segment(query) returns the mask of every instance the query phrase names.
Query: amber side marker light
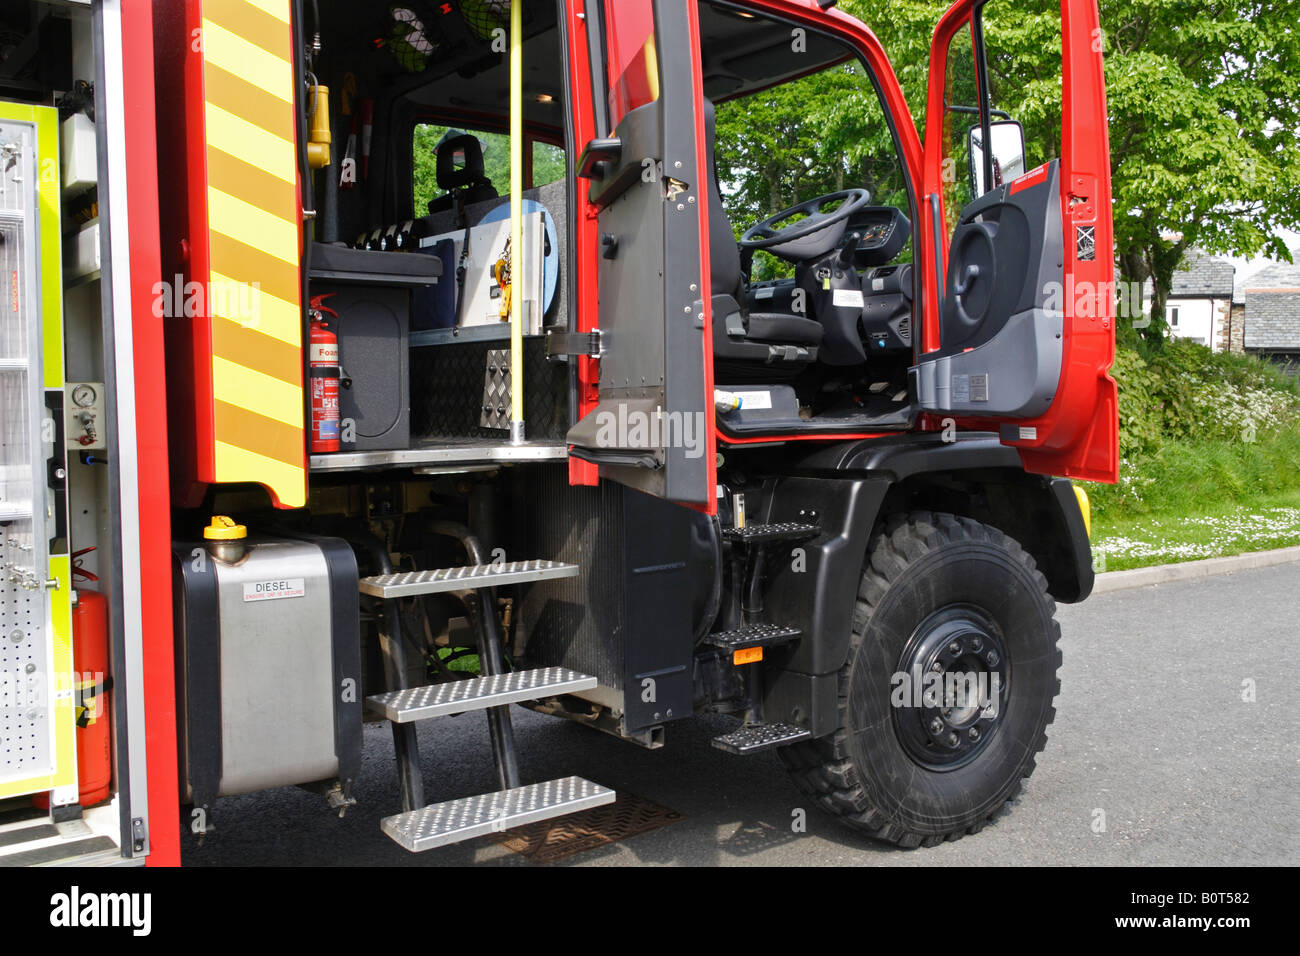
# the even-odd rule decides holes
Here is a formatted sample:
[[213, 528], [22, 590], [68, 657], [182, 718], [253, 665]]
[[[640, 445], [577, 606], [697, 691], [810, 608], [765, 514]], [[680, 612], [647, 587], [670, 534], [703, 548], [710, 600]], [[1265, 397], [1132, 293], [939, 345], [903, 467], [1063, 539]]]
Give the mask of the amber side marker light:
[[763, 659], [763, 647], [754, 647], [752, 648], [740, 649], [733, 652], [733, 665], [737, 666], [750, 663], [758, 662]]

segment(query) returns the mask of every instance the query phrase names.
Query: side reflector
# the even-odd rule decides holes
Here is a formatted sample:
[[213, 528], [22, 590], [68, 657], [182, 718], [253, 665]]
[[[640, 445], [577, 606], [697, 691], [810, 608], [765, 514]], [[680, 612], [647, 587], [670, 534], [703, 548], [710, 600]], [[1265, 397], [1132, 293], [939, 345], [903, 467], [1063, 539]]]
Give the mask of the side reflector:
[[737, 650], [733, 652], [733, 664], [737, 666], [750, 663], [758, 662], [763, 659], [763, 647], [754, 647]]

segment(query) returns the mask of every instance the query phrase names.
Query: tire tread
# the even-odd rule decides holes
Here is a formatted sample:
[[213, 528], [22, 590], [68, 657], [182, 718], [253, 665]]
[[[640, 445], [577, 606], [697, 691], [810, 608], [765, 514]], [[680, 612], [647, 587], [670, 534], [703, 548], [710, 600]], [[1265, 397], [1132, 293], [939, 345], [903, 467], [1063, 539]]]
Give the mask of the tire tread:
[[[1047, 708], [1044, 729], [1032, 749], [1021, 777], [1013, 783], [1004, 801], [982, 819], [962, 829], [942, 834], [922, 834], [890, 821], [884, 811], [872, 805], [850, 756], [848, 732], [843, 724], [830, 736], [783, 747], [777, 752], [800, 791], [812, 797], [819, 806], [876, 839], [908, 848], [931, 847], [982, 831], [1019, 798], [1024, 782], [1035, 769], [1036, 755], [1044, 750], [1055, 714], [1054, 703]], [[967, 517], [940, 512], [917, 511], [890, 516], [869, 543], [869, 557], [857, 595], [848, 658], [850, 663], [864, 640], [868, 622], [890, 586], [914, 563], [944, 545], [969, 542], [986, 543], [1003, 548], [1031, 574], [1051, 610], [1051, 642], [1055, 652], [1054, 673], [1062, 664], [1059, 623], [1055, 620], [1055, 603], [1047, 592], [1048, 583], [1032, 558], [1019, 543], [997, 529]], [[847, 713], [850, 665], [846, 664], [838, 675], [838, 707], [841, 715]], [[1059, 693], [1059, 676], [1054, 683]]]

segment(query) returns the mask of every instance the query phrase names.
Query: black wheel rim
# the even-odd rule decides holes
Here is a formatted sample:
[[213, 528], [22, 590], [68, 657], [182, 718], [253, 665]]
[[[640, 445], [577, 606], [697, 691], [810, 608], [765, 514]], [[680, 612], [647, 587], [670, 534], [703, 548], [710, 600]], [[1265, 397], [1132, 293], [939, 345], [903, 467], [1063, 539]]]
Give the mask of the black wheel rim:
[[943, 608], [925, 619], [905, 644], [891, 687], [891, 709], [895, 731], [908, 756], [921, 767], [935, 771], [951, 771], [970, 763], [987, 747], [1005, 721], [1010, 687], [1010, 663], [997, 622], [979, 608], [962, 605]]

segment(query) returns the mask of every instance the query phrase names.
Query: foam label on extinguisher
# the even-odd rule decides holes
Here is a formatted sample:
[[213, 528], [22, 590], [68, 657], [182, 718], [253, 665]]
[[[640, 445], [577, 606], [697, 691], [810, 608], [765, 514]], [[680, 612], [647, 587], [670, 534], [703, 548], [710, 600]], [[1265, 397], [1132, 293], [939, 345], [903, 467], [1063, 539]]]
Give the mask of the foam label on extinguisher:
[[291, 598], [300, 598], [305, 596], [305, 578], [294, 578], [292, 579], [275, 579], [252, 582], [244, 582], [243, 587], [243, 602], [273, 600]]
[[309, 355], [311, 365], [337, 365], [339, 357], [338, 343], [314, 343], [310, 344]]

